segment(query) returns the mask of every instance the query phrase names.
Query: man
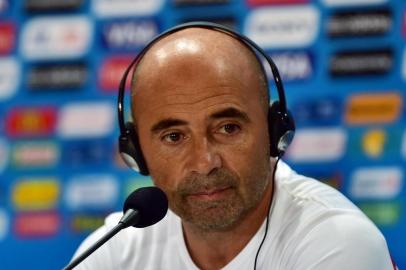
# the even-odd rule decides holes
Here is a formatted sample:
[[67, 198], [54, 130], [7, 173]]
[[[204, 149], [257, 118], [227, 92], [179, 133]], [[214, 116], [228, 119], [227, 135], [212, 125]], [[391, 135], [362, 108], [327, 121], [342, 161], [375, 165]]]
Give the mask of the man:
[[[196, 27], [178, 31], [161, 39], [152, 46], [139, 63], [133, 77], [132, 96], [132, 112], [142, 151], [154, 184], [162, 189], [168, 197], [170, 210], [165, 218], [157, 224], [144, 229], [130, 228], [122, 231], [82, 263], [77, 269], [267, 269], [277, 270], [328, 269], [386, 270], [393, 269], [385, 240], [375, 226], [350, 202], [335, 190], [316, 181], [297, 174], [281, 161], [274, 175], [275, 159], [270, 158], [268, 128], [268, 91], [265, 78], [260, 65], [254, 54], [244, 43], [225, 33]], [[118, 223], [121, 214], [117, 213], [107, 217], [105, 225], [90, 236], [78, 250], [77, 255], [107, 231]]]

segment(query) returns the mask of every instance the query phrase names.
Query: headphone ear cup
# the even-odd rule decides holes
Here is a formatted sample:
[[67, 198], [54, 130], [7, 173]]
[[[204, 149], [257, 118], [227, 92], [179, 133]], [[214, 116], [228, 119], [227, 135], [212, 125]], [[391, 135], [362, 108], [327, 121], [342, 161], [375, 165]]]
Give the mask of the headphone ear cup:
[[149, 171], [145, 160], [139, 143], [139, 139], [134, 127], [133, 123], [127, 122], [125, 125], [125, 133], [119, 136], [119, 151], [121, 156], [127, 165], [131, 168], [143, 175], [149, 175]]
[[295, 131], [295, 124], [292, 116], [289, 111], [281, 111], [280, 105], [278, 101], [272, 103], [269, 109], [268, 118], [268, 127], [270, 142], [270, 155], [273, 157], [279, 157], [283, 156], [283, 155], [293, 139]]

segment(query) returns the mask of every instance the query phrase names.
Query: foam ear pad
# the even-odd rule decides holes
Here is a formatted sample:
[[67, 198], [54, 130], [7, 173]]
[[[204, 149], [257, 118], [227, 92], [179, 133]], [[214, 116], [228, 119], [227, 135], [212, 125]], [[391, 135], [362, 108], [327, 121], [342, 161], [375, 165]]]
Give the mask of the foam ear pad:
[[272, 104], [269, 109], [268, 118], [268, 127], [270, 142], [270, 155], [273, 157], [281, 157], [285, 152], [288, 146], [289, 146], [293, 139], [295, 131], [295, 126], [293, 118], [289, 111], [285, 112], [281, 110], [279, 102], [275, 100]]
[[120, 135], [119, 140], [119, 151], [123, 159], [128, 166], [143, 175], [149, 175], [149, 171], [145, 160], [139, 143], [139, 139], [134, 127], [133, 123], [127, 122], [125, 125], [125, 133]]

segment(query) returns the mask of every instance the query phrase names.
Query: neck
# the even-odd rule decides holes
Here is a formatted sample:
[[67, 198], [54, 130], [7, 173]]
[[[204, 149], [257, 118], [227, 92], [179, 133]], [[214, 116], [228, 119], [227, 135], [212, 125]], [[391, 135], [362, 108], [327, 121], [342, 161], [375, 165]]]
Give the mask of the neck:
[[236, 257], [239, 253], [248, 243], [260, 228], [268, 214], [269, 203], [272, 197], [273, 182], [271, 178], [266, 188], [265, 192], [256, 208], [252, 210], [237, 224], [230, 229], [219, 231], [203, 231], [190, 223], [182, 222], [185, 241], [190, 255], [192, 259], [199, 268], [204, 270], [219, 269], [228, 264], [232, 259]]

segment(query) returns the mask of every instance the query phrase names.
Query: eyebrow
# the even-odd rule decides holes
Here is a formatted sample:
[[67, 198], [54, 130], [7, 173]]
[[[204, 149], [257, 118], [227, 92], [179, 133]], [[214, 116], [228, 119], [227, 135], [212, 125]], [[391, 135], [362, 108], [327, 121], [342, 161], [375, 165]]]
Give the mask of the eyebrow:
[[229, 108], [227, 108], [214, 113], [210, 115], [210, 118], [214, 119], [227, 118], [234, 118], [239, 119], [245, 122], [250, 122], [250, 120], [247, 114], [244, 112], [235, 108], [231, 107]]
[[167, 118], [169, 119], [164, 119], [155, 124], [151, 127], [151, 132], [153, 133], [157, 133], [162, 130], [175, 126], [186, 125], [189, 123], [183, 120], [172, 118]]

